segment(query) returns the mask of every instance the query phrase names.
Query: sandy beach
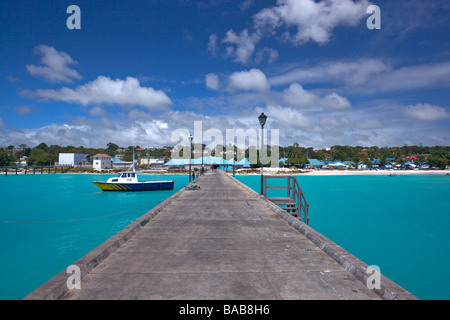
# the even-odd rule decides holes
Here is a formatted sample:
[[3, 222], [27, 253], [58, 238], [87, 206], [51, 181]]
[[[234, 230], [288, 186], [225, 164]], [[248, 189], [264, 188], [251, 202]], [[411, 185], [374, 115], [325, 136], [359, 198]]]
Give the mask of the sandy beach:
[[429, 171], [423, 170], [400, 170], [396, 171], [376, 170], [360, 170], [354, 171], [356, 170], [340, 171], [336, 170], [332, 171], [320, 170], [322, 171], [316, 171], [305, 173], [305, 175], [407, 175], [430, 174], [438, 174], [442, 175], [449, 174], [450, 170], [427, 170]]
[[[355, 175], [418, 175], [423, 174], [450, 175], [450, 170], [373, 170], [308, 170], [284, 168], [264, 168], [264, 174], [269, 175], [294, 175], [317, 176]], [[114, 175], [118, 173], [118, 172], [106, 170], [102, 171], [82, 171], [74, 170], [61, 174], [81, 174], [100, 175], [98, 174]], [[241, 175], [260, 175], [260, 169], [238, 169], [234, 174]], [[170, 170], [161, 172], [162, 175], [184, 175], [189, 174], [189, 170], [177, 170], [175, 171]], [[141, 172], [141, 175], [150, 175], [159, 174], [159, 172], [149, 173], [151, 172]], [[8, 171], [8, 175], [16, 175], [15, 171]], [[48, 172], [43, 172], [43, 173], [36, 171], [36, 174], [48, 174]], [[18, 170], [17, 174], [22, 175], [26, 173], [19, 171]], [[28, 171], [27, 175], [33, 175], [33, 172]], [[5, 172], [0, 172], [0, 175], [5, 175]], [[232, 170], [226, 173], [232, 174]]]
[[[264, 174], [272, 175], [276, 174], [285, 175], [295, 175], [318, 176], [345, 175], [410, 175], [427, 174], [450, 175], [450, 170], [296, 170], [285, 168], [264, 168]], [[235, 174], [252, 174], [259, 175], [261, 170], [254, 170], [246, 172], [246, 170], [238, 170]]]

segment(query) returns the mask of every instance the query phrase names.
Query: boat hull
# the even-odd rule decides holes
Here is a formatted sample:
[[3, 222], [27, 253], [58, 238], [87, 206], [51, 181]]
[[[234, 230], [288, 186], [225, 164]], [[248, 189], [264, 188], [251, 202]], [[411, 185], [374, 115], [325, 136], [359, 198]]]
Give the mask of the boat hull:
[[150, 182], [127, 183], [119, 183], [97, 182], [92, 182], [103, 191], [145, 191], [168, 190], [172, 190], [174, 187], [174, 181], [148, 181]]

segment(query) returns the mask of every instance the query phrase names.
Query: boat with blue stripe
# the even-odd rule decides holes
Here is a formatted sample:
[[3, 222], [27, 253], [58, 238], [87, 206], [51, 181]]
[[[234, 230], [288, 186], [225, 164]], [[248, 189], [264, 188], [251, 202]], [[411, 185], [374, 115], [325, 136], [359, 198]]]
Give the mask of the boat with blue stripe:
[[174, 187], [174, 181], [168, 180], [149, 180], [139, 181], [138, 176], [138, 172], [123, 172], [119, 173], [117, 177], [110, 178], [105, 182], [98, 182], [94, 181], [93, 183], [103, 191], [145, 191], [168, 190], [172, 190]]
[[131, 171], [124, 172], [120, 172], [117, 177], [110, 178], [105, 182], [99, 182], [95, 181], [92, 183], [104, 191], [145, 191], [168, 190], [173, 190], [174, 186], [174, 181], [161, 179], [161, 172], [160, 170], [159, 180], [142, 180], [138, 179], [138, 173], [135, 169], [136, 167], [136, 163], [134, 155], [134, 147], [133, 149], [133, 163], [130, 168]]

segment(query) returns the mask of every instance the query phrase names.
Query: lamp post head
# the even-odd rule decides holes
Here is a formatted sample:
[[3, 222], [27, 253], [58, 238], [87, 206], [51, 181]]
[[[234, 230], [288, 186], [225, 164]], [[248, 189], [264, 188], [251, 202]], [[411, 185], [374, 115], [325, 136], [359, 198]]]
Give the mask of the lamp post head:
[[262, 126], [264, 126], [266, 122], [267, 118], [267, 116], [263, 113], [261, 113], [261, 114], [258, 118], [261, 125]]

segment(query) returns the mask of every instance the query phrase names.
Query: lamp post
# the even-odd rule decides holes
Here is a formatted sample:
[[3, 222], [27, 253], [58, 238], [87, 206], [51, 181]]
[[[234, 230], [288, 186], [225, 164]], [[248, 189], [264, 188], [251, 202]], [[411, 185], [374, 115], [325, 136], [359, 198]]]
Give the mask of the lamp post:
[[265, 194], [264, 193], [264, 187], [263, 168], [264, 157], [263, 152], [263, 140], [264, 126], [266, 122], [267, 118], [267, 116], [263, 113], [258, 117], [261, 128], [261, 146], [260, 150], [261, 168], [261, 195]]
[[235, 168], [236, 164], [235, 163], [236, 157], [236, 153], [233, 149], [233, 177], [235, 177]]
[[189, 182], [191, 182], [191, 166], [192, 152], [191, 147], [192, 149], [192, 140], [193, 138], [191, 134], [189, 137], [189, 144], [190, 142], [189, 149]]
[[204, 167], [203, 156], [204, 152], [203, 141], [202, 142], [202, 160], [201, 175], [205, 174], [204, 173]]

